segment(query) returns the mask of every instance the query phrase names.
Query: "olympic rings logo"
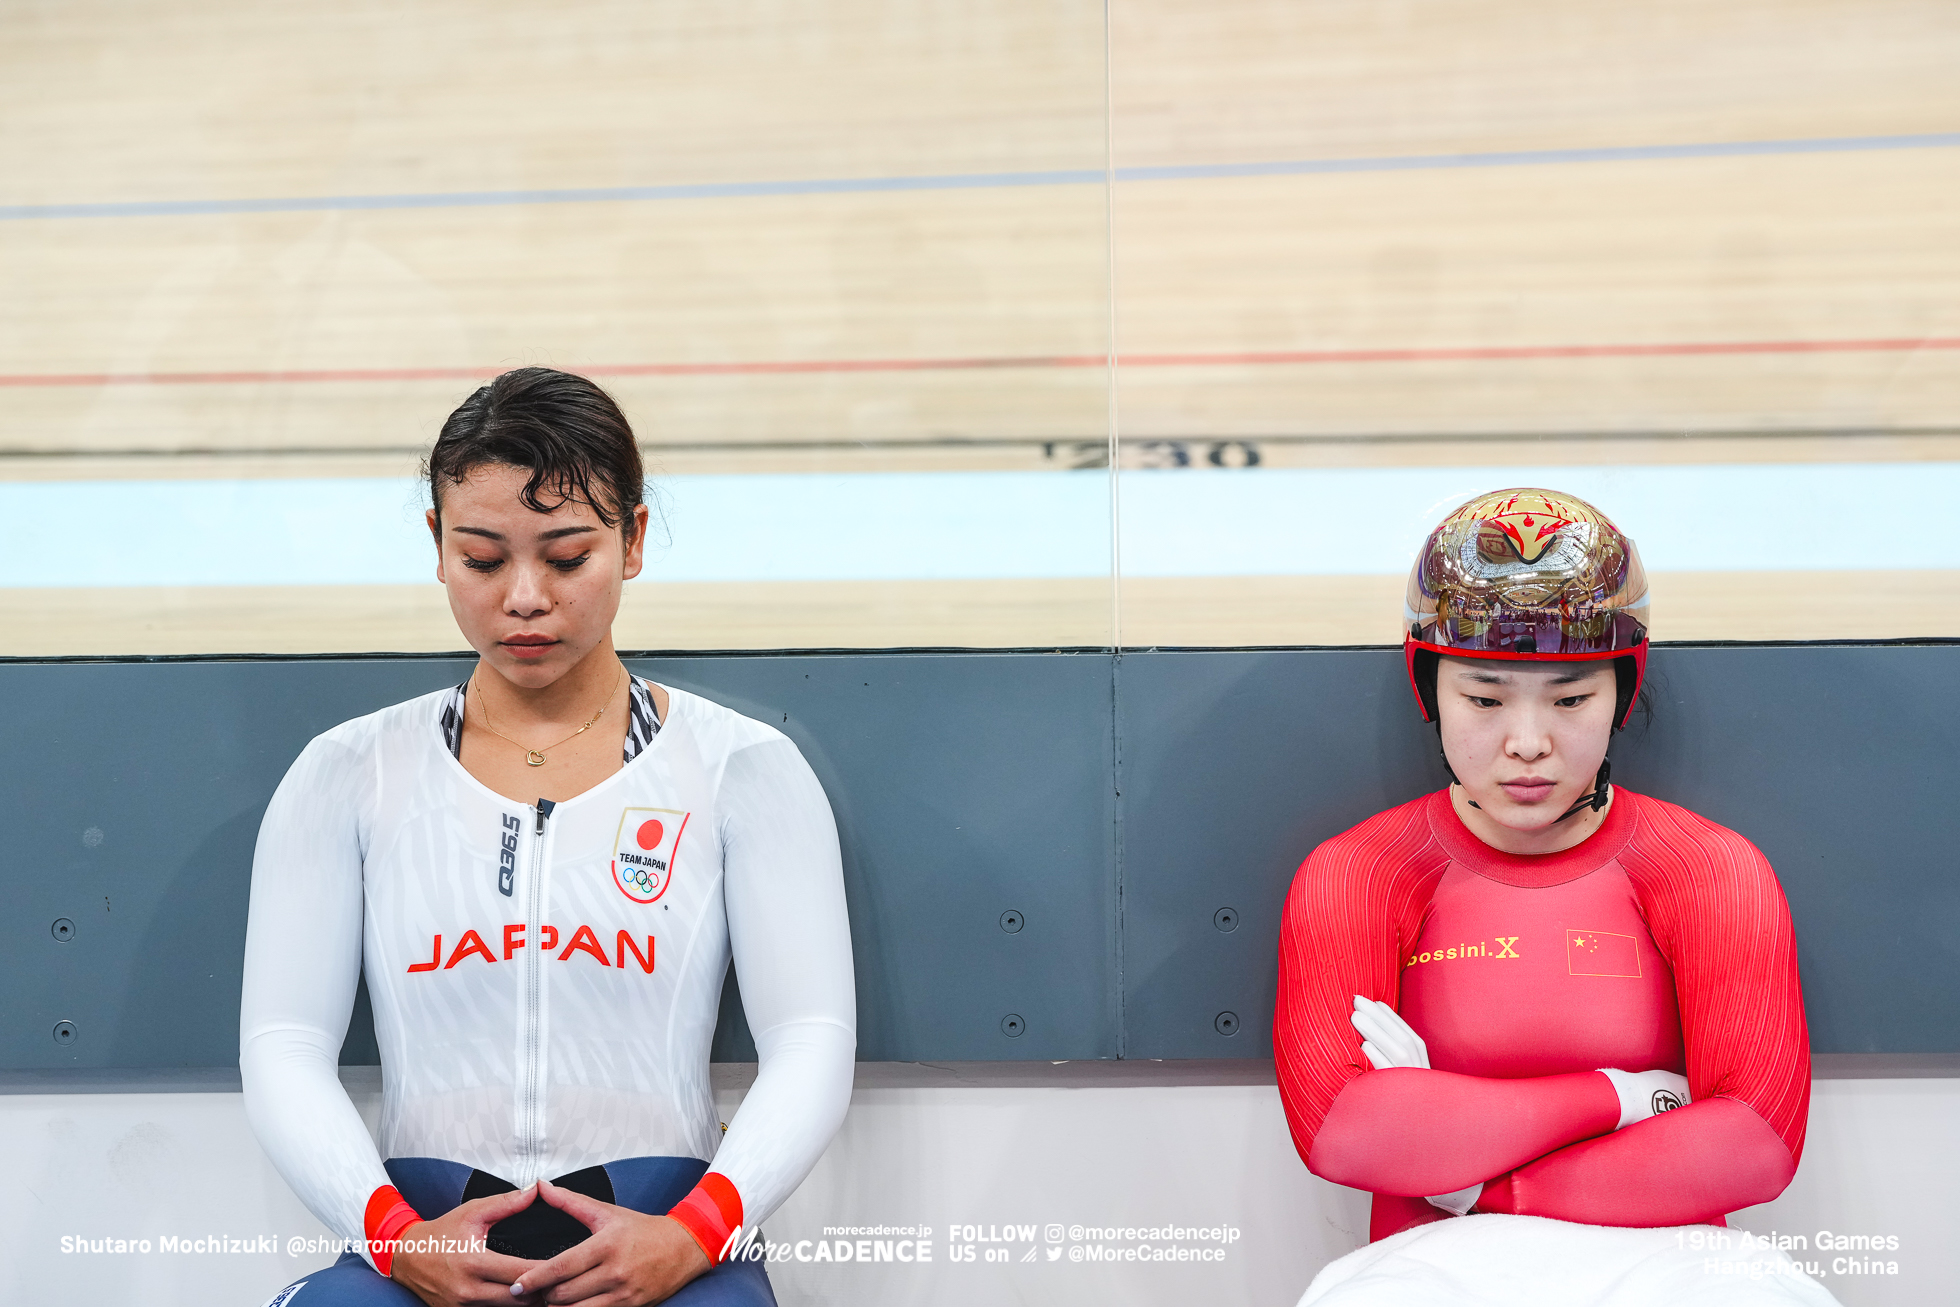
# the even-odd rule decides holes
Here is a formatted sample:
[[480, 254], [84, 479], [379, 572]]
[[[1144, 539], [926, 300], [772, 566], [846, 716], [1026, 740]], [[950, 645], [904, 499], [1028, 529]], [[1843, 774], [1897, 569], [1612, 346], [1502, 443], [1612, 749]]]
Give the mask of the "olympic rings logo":
[[612, 870], [617, 886], [626, 896], [639, 903], [652, 903], [664, 893], [670, 876], [655, 870], [623, 862], [615, 858], [612, 863]]

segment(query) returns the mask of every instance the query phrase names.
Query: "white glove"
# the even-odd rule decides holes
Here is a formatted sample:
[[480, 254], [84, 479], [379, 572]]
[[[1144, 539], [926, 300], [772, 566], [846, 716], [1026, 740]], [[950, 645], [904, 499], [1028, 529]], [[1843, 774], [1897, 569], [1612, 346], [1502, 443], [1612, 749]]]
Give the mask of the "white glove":
[[1601, 1072], [1613, 1085], [1621, 1103], [1621, 1115], [1616, 1130], [1666, 1111], [1686, 1105], [1691, 1101], [1688, 1082], [1684, 1076], [1663, 1070], [1653, 1070], [1637, 1073], [1602, 1068]]
[[[1387, 1004], [1356, 995], [1351, 1022], [1364, 1037], [1363, 1052], [1377, 1070], [1393, 1067], [1431, 1069], [1425, 1043], [1397, 1012]], [[1483, 1186], [1482, 1182], [1456, 1192], [1427, 1198], [1432, 1205], [1459, 1216], [1467, 1214], [1480, 1196]]]
[[1356, 994], [1351, 1022], [1363, 1038], [1362, 1050], [1376, 1070], [1394, 1067], [1430, 1069], [1425, 1043], [1391, 1006]]
[[1427, 1197], [1426, 1201], [1432, 1205], [1458, 1216], [1468, 1215], [1481, 1194], [1484, 1186], [1482, 1182], [1450, 1194]]

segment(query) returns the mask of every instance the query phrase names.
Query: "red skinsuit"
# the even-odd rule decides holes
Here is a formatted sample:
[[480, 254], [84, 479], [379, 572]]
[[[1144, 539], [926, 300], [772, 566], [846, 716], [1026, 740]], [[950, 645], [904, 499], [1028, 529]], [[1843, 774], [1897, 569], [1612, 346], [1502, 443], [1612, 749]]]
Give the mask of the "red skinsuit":
[[[1387, 811], [1320, 845], [1301, 866], [1288, 896], [1281, 933], [1274, 1041], [1279, 1087], [1297, 1150], [1315, 1175], [1374, 1192], [1371, 1240], [1447, 1215], [1422, 1198], [1486, 1183], [1475, 1210], [1537, 1215], [1600, 1225], [1655, 1226], [1712, 1221], [1780, 1194], [1793, 1175], [1802, 1146], [1809, 1098], [1808, 1044], [1789, 909], [1771, 867], [1749, 841], [1680, 807], [1617, 788], [1602, 827], [1575, 848], [1549, 855], [1511, 855], [1487, 847], [1461, 824], [1445, 790]], [[1432, 1069], [1371, 1070], [1350, 1020], [1355, 994], [1392, 1004], [1426, 1042]], [[1685, 1073], [1693, 1103], [1618, 1130], [1619, 1098], [1599, 1068]]]

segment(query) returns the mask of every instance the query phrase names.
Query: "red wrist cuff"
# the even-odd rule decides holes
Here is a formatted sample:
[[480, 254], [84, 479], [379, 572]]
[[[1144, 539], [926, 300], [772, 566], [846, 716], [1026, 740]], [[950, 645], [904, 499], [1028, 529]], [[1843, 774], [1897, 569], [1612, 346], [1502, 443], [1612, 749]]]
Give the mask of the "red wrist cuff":
[[734, 1231], [742, 1225], [743, 1207], [740, 1196], [732, 1182], [718, 1173], [710, 1172], [667, 1214], [686, 1229], [712, 1264], [720, 1264]]
[[1473, 1206], [1472, 1213], [1504, 1214], [1516, 1214], [1513, 1180], [1515, 1172], [1508, 1172], [1485, 1183], [1477, 1201]]
[[390, 1276], [394, 1251], [391, 1245], [407, 1227], [421, 1221], [421, 1217], [403, 1198], [393, 1185], [385, 1185], [376, 1189], [369, 1199], [365, 1212], [364, 1225], [370, 1256], [378, 1272], [385, 1277]]

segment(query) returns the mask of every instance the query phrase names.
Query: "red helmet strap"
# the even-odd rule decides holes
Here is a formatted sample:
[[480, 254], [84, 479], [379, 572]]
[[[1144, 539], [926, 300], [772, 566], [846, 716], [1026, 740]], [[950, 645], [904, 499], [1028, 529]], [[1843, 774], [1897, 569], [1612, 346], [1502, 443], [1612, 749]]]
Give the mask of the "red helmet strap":
[[1642, 670], [1633, 656], [1626, 656], [1613, 659], [1616, 683], [1616, 705], [1613, 719], [1615, 731], [1623, 730], [1627, 723], [1640, 685]]

